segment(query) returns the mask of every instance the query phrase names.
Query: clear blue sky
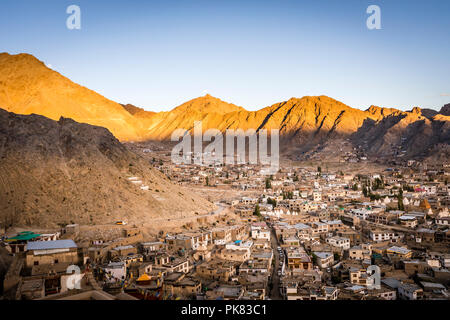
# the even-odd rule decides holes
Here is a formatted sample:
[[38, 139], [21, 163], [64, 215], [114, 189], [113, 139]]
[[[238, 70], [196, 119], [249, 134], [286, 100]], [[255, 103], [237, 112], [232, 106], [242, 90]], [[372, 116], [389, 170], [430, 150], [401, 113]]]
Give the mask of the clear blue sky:
[[[222, 99], [253, 110], [294, 97], [325, 94], [354, 107], [365, 109], [372, 104], [406, 110], [418, 106], [437, 109], [450, 100], [450, 1], [372, 0], [245, 1], [187, 0], [183, 1], [45, 0], [0, 0], [0, 51], [15, 53], [25, 52], [32, 54], [72, 80], [98, 92], [117, 102], [130, 103], [155, 111], [168, 110], [189, 99], [209, 93]], [[66, 29], [66, 7], [75, 3], [81, 7], [81, 30]], [[366, 26], [366, 9], [371, 3], [381, 7], [381, 30], [368, 30]]]

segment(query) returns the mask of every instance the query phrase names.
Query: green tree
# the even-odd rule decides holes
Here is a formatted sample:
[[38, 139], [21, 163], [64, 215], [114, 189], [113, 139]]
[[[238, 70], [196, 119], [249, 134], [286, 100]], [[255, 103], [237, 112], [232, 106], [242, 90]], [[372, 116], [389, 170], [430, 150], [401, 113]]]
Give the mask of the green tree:
[[259, 204], [256, 204], [253, 215], [255, 215], [259, 217], [261, 217], [260, 209]]
[[313, 264], [317, 264], [317, 257], [313, 252], [312, 254], [312, 260]]
[[367, 197], [368, 195], [368, 190], [366, 186], [365, 187], [364, 185], [363, 190], [364, 197]]
[[404, 190], [400, 189], [398, 195], [398, 210], [404, 211], [403, 196], [403, 191]]
[[267, 200], [267, 203], [273, 205], [273, 207], [276, 207], [277, 203], [276, 200], [269, 197]]
[[266, 178], [265, 183], [265, 187], [266, 189], [270, 189], [272, 188], [271, 184], [271, 180], [270, 178]]

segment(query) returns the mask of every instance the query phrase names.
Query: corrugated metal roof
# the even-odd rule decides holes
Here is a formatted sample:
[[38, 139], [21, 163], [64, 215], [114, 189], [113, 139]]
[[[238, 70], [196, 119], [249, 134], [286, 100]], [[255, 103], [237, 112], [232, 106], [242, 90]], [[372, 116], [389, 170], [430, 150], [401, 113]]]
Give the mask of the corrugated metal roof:
[[77, 247], [76, 243], [72, 240], [55, 240], [53, 241], [36, 241], [28, 242], [27, 247], [28, 250], [39, 250], [56, 249], [77, 248]]

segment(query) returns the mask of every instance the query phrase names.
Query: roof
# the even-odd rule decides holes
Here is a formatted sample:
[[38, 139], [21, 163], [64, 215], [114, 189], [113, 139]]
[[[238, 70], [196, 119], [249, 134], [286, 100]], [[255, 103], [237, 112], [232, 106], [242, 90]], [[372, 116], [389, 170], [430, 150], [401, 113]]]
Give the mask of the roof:
[[131, 245], [127, 245], [125, 246], [119, 246], [112, 249], [113, 250], [117, 250], [115, 251], [130, 249], [135, 248]]
[[412, 251], [408, 249], [403, 247], [393, 246], [387, 249], [387, 250], [395, 253], [402, 254], [407, 254]]
[[138, 281], [149, 281], [152, 279], [145, 273], [141, 275], [137, 280]]
[[56, 249], [77, 248], [77, 247], [76, 243], [72, 240], [55, 240], [53, 241], [36, 241], [28, 242], [27, 247], [28, 250], [39, 250]]
[[439, 283], [435, 283], [422, 281], [423, 282], [420, 282], [423, 287], [425, 288], [438, 289], [445, 290], [446, 288], [445, 286]]
[[331, 255], [332, 257], [332, 254], [328, 252], [314, 252], [315, 255], [321, 259], [326, 259], [330, 257]]
[[26, 231], [18, 233], [15, 237], [8, 238], [6, 241], [8, 242], [13, 241], [25, 241], [33, 239], [40, 236], [40, 234], [37, 234], [31, 231]]
[[382, 283], [390, 287], [395, 289], [400, 285], [400, 281], [394, 278], [388, 278], [381, 280]]

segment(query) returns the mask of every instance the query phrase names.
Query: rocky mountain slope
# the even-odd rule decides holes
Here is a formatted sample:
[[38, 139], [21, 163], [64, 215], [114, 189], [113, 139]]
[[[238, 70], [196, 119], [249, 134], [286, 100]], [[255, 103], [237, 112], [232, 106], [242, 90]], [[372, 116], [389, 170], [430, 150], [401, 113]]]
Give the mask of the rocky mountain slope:
[[[174, 185], [158, 171], [151, 168], [144, 159], [126, 148], [105, 128], [84, 124], [65, 118], [55, 121], [39, 115], [18, 115], [0, 109], [0, 219], [7, 217], [13, 218], [12, 225], [36, 225], [44, 227], [70, 223], [94, 224], [107, 224], [119, 220], [125, 220], [139, 224], [150, 221], [157, 216], [173, 217], [183, 214], [192, 215], [196, 212], [207, 212], [213, 208], [212, 204], [179, 186]], [[133, 176], [138, 177], [145, 185], [149, 186], [149, 190], [142, 190], [138, 184], [131, 183], [128, 178]]]
[[20, 114], [30, 114], [34, 113], [42, 115], [57, 121], [60, 117], [72, 118], [76, 121], [106, 127], [120, 140], [131, 140], [139, 138], [139, 127], [134, 117], [119, 104], [108, 99], [93, 91], [74, 83], [54, 70], [50, 69], [42, 62], [28, 54], [11, 55], [7, 53], [0, 53], [0, 107], [8, 111]]
[[410, 112], [397, 112], [389, 115], [377, 121], [370, 119], [366, 119], [363, 124], [352, 137], [354, 144], [362, 147], [369, 154], [373, 156], [376, 155], [387, 157], [400, 157], [409, 158], [418, 157], [425, 158], [431, 155], [437, 155], [445, 159], [449, 157], [450, 131], [450, 117], [440, 114], [436, 114], [432, 116], [427, 112], [423, 113], [420, 108], [415, 108]]

